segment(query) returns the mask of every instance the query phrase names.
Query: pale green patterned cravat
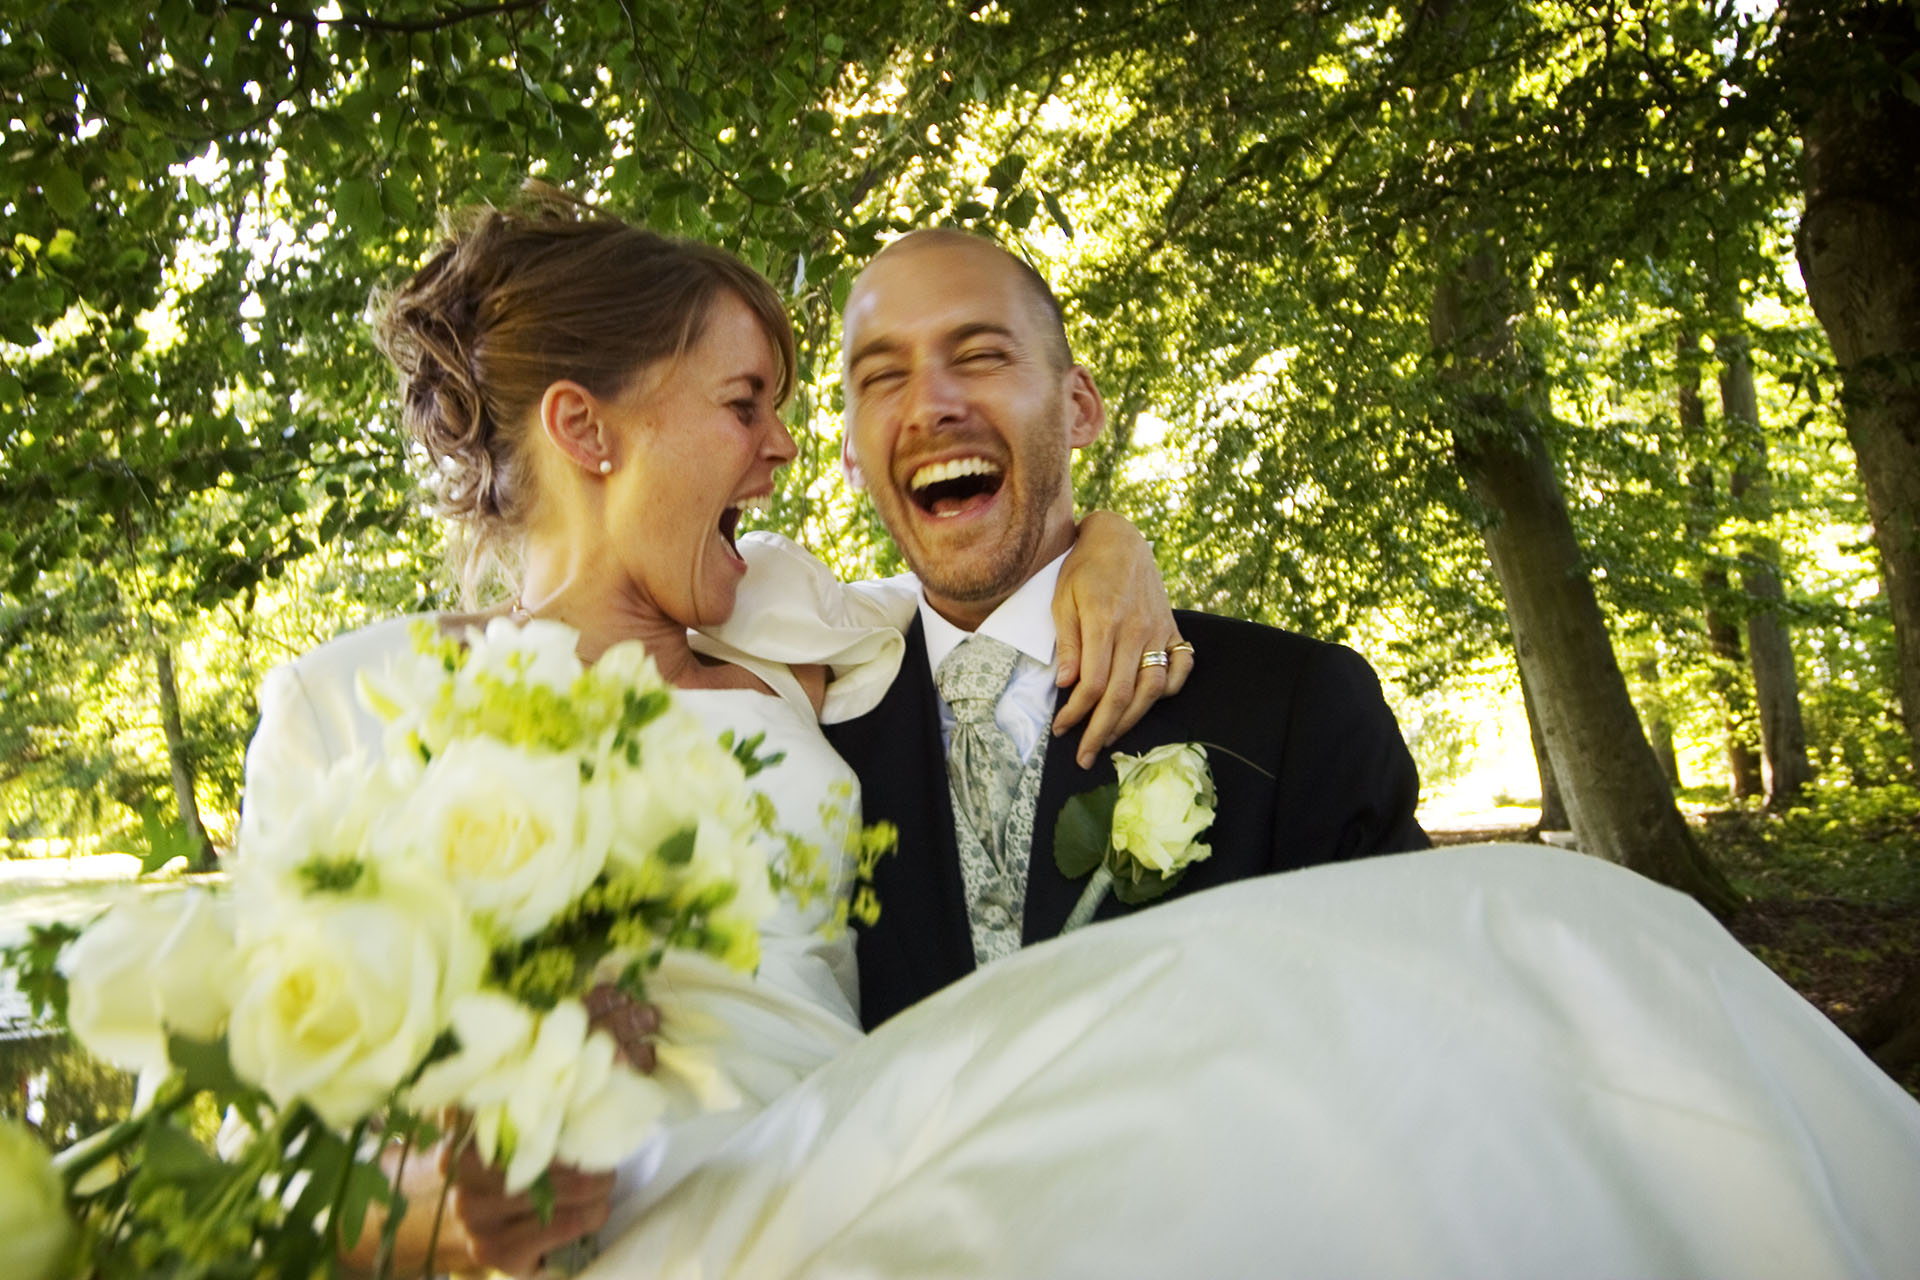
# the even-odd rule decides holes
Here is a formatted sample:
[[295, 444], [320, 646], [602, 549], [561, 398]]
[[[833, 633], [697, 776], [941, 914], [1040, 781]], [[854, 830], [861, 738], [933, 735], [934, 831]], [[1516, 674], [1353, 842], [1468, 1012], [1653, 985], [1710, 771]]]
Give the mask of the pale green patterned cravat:
[[1006, 814], [1023, 766], [1013, 742], [994, 720], [995, 708], [1008, 683], [1019, 655], [1015, 648], [988, 637], [975, 635], [964, 641], [941, 661], [935, 676], [939, 691], [956, 718], [946, 761], [957, 818], [967, 823], [997, 866], [1005, 867], [1002, 843]]

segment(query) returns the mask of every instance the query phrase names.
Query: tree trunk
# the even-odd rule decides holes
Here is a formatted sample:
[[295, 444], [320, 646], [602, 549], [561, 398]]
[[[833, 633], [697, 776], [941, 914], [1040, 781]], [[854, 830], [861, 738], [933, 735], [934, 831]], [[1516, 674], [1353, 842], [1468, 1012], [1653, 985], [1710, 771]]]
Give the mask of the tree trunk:
[[[1762, 795], [1763, 783], [1759, 754], [1751, 746], [1751, 699], [1746, 683], [1739, 626], [1726, 615], [1721, 603], [1731, 597], [1731, 585], [1727, 572], [1710, 559], [1700, 572], [1705, 632], [1713, 663], [1712, 684], [1722, 706], [1729, 789], [1735, 800]], [[1698, 388], [1698, 339], [1684, 332], [1677, 340], [1678, 372], [1676, 411], [1680, 429], [1701, 456], [1709, 451], [1704, 403]], [[1707, 457], [1699, 456], [1690, 471], [1691, 509], [1687, 529], [1694, 546], [1709, 547], [1719, 524], [1714, 471]]]
[[199, 850], [193, 870], [203, 870], [212, 868], [214, 858], [212, 846], [203, 825], [197, 803], [194, 772], [187, 749], [172, 653], [165, 644], [155, 644], [155, 662], [161, 719], [166, 742], [172, 783], [181, 824]]
[[[1779, 608], [1784, 602], [1777, 543], [1765, 535], [1751, 535], [1741, 539], [1742, 587], [1749, 600], [1746, 636], [1759, 722], [1769, 809], [1783, 809], [1801, 798], [1811, 778], [1791, 640]], [[1729, 490], [1750, 524], [1764, 526], [1771, 518], [1771, 495], [1765, 438], [1759, 422], [1758, 401], [1746, 334], [1726, 332], [1715, 343], [1721, 363], [1720, 384], [1724, 430], [1736, 458]]]
[[1660, 679], [1659, 662], [1657, 656], [1647, 655], [1638, 659], [1638, 676], [1643, 691], [1641, 702], [1645, 708], [1642, 717], [1650, 745], [1671, 789], [1677, 792], [1681, 785], [1673, 729]]
[[1533, 833], [1571, 830], [1572, 826], [1560, 785], [1540, 724], [1539, 716], [1523, 672], [1520, 678], [1524, 706], [1539, 780], [1541, 800], [1541, 814]]
[[1896, 635], [1901, 703], [1916, 773], [1920, 773], [1920, 106], [1901, 95], [1902, 69], [1920, 65], [1920, 21], [1907, 5], [1866, 0], [1789, 0], [1783, 26], [1787, 74], [1799, 91], [1806, 209], [1797, 236], [1798, 257], [1811, 303], [1827, 335], [1843, 378], [1845, 419], [1869, 509]]
[[1451, 416], [1455, 453], [1466, 479], [1494, 518], [1482, 535], [1504, 595], [1517, 657], [1539, 713], [1541, 728], [1582, 848], [1691, 894], [1720, 914], [1738, 901], [1723, 876], [1706, 860], [1675, 804], [1632, 705], [1538, 424], [1537, 393], [1526, 389], [1523, 360], [1511, 327], [1511, 287], [1491, 248], [1482, 245], [1440, 275], [1431, 316], [1432, 335], [1456, 390]]
[[1892, 994], [1861, 1015], [1852, 1030], [1853, 1038], [1875, 1063], [1890, 1074], [1898, 1076], [1920, 1061], [1920, 963], [1909, 969], [1904, 979]]

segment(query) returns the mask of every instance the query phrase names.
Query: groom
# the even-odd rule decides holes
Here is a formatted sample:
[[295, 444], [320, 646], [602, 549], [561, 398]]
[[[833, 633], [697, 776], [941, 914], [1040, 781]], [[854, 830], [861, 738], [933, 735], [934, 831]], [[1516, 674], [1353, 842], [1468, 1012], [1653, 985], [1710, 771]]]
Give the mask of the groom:
[[[1051, 835], [1064, 801], [1115, 778], [1105, 755], [1091, 771], [1076, 766], [1079, 730], [1048, 738], [1056, 703], [1051, 595], [1059, 561], [1075, 541], [1070, 452], [1095, 440], [1105, 423], [1104, 403], [1089, 373], [1071, 360], [1057, 302], [1038, 273], [995, 244], [957, 231], [915, 232], [883, 250], [859, 277], [846, 302], [843, 331], [848, 463], [923, 586], [901, 673], [876, 709], [827, 733], [861, 777], [866, 821], [893, 821], [901, 831], [898, 853], [881, 861], [875, 882], [882, 913], [857, 941], [863, 1011], [869, 1028], [993, 959], [1058, 934], [1082, 889], [1054, 866]], [[1250, 876], [1429, 844], [1412, 815], [1419, 790], [1413, 763], [1370, 666], [1352, 650], [1234, 619], [1180, 611], [1177, 622], [1195, 664], [1181, 695], [1158, 702], [1113, 748], [1136, 754], [1163, 743], [1204, 742], [1218, 794], [1209, 859], [1192, 865], [1176, 892], [1189, 892]], [[1129, 910], [1109, 896], [1099, 918]], [[950, 780], [948, 742], [958, 751]]]

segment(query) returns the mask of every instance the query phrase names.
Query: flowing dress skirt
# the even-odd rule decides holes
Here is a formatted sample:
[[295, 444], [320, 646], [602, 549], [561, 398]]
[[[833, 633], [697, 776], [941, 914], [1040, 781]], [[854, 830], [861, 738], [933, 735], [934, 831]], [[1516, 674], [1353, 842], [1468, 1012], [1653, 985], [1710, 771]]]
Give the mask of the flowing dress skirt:
[[1330, 1277], [1716, 1277], [1725, 1279], [1920, 1276], [1920, 1107], [1691, 901], [1600, 860], [1533, 846], [1479, 846], [1372, 859], [1223, 887], [1022, 951], [895, 1018], [777, 1101], [610, 1244], [590, 1274], [605, 1277]]

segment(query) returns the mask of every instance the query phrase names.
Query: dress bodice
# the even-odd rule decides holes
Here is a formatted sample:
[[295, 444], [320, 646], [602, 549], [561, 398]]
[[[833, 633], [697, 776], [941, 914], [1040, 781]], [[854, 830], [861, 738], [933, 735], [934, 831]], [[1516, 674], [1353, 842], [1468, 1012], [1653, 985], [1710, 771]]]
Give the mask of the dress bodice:
[[815, 1002], [857, 1028], [857, 980], [848, 930], [831, 928], [837, 906], [850, 893], [850, 844], [860, 830], [859, 784], [851, 768], [830, 748], [813, 719], [784, 698], [744, 689], [681, 689], [674, 696], [680, 704], [700, 717], [716, 735], [731, 729], [737, 742], [761, 735], [760, 757], [778, 757], [755, 774], [750, 784], [773, 802], [777, 818], [776, 839], [802, 842], [819, 852], [829, 873], [828, 892], [803, 905], [782, 894], [774, 918], [763, 925], [761, 981], [784, 987], [793, 996]]

